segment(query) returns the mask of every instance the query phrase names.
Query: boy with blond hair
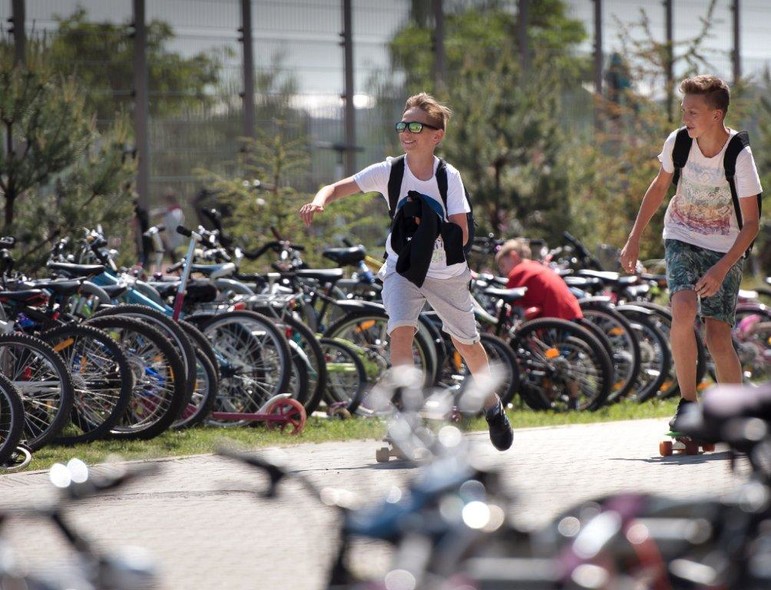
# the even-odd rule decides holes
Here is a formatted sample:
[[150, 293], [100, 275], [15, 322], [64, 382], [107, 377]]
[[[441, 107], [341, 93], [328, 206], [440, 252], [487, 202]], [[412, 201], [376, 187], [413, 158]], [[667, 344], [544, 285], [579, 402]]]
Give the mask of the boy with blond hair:
[[[396, 367], [413, 365], [412, 346], [420, 312], [427, 301], [436, 312], [474, 378], [488, 378], [490, 373], [488, 359], [477, 329], [469, 287], [470, 271], [462, 250], [469, 235], [466, 213], [470, 211], [460, 174], [453, 166], [446, 164], [447, 189], [445, 206], [438, 187], [436, 173], [440, 160], [434, 153], [445, 135], [452, 110], [425, 92], [407, 98], [401, 120], [394, 126], [405, 154], [404, 175], [393, 217], [394, 221], [386, 241], [386, 262], [380, 272], [383, 283], [383, 302], [389, 318], [387, 328], [390, 339], [391, 365]], [[343, 197], [366, 192], [379, 192], [387, 198], [393, 157], [363, 169], [354, 175], [321, 188], [311, 202], [303, 205], [298, 212], [306, 225], [310, 225], [315, 215], [323, 212], [328, 204]], [[500, 451], [510, 448], [513, 438], [512, 430], [498, 395], [491, 393], [484, 402], [491, 442]]]

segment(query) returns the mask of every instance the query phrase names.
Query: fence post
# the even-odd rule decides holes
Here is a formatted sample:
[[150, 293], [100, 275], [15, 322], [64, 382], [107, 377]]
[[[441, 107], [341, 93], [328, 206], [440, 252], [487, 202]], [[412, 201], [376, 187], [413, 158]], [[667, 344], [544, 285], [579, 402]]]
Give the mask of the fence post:
[[346, 147], [345, 158], [345, 172], [346, 176], [356, 173], [356, 131], [354, 97], [354, 74], [352, 28], [352, 0], [343, 0], [343, 22], [342, 43], [344, 51], [344, 71], [345, 85], [344, 96], [345, 143]]
[[255, 97], [254, 74], [254, 59], [251, 8], [251, 0], [241, 0], [241, 16], [242, 24], [239, 30], [241, 34], [239, 39], [243, 46], [242, 58], [243, 78], [242, 104], [243, 112], [243, 136], [255, 139]]
[[11, 32], [14, 37], [14, 49], [15, 51], [14, 62], [22, 65], [26, 63], [26, 55], [25, 4], [25, 0], [12, 0], [11, 7], [12, 11], [11, 24]]
[[738, 85], [742, 76], [740, 41], [740, 0], [733, 0], [732, 7], [731, 7], [733, 14], [733, 48], [732, 52], [733, 72], [733, 81], [734, 87]]
[[133, 0], [134, 73], [134, 87], [133, 91], [134, 105], [133, 111], [135, 140], [138, 157], [136, 188], [140, 205], [148, 211], [150, 204], [149, 184], [150, 172], [150, 149], [148, 127], [149, 110], [148, 89], [148, 74], [146, 53], [147, 35], [145, 20], [145, 0]]

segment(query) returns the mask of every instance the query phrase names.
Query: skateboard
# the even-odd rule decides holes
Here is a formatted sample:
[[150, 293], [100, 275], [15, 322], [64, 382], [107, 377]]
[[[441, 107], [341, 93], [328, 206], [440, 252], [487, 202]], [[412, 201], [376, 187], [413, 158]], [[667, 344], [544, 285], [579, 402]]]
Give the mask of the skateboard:
[[416, 447], [409, 452], [403, 449], [390, 438], [386, 436], [382, 441], [386, 444], [376, 449], [375, 458], [378, 463], [386, 463], [392, 458], [416, 463], [425, 460], [432, 455], [428, 449]]
[[700, 451], [707, 452], [711, 452], [715, 450], [715, 443], [709, 443], [696, 440], [684, 434], [674, 431], [670, 431], [665, 435], [670, 437], [673, 440], [665, 440], [660, 442], [659, 447], [660, 456], [669, 456], [676, 452], [681, 452], [687, 455], [697, 455]]

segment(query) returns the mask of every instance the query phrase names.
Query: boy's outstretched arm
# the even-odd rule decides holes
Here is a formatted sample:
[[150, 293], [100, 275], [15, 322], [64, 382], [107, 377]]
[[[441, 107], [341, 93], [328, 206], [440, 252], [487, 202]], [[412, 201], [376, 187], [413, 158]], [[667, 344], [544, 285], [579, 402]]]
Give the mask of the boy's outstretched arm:
[[651, 219], [659, 208], [667, 192], [672, 181], [673, 173], [667, 172], [661, 168], [645, 193], [636, 219], [627, 241], [620, 254], [620, 264], [624, 270], [631, 273], [635, 271], [639, 255], [639, 244], [641, 236]]
[[317, 192], [312, 201], [301, 206], [299, 214], [306, 226], [310, 225], [315, 214], [323, 212], [326, 205], [340, 198], [361, 192], [359, 187], [352, 177], [349, 177], [323, 187]]

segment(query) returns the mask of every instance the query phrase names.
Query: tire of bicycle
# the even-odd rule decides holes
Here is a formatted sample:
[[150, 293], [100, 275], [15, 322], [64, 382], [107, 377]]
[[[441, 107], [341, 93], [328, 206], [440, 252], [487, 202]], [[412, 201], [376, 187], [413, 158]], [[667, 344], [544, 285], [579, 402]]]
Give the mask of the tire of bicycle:
[[622, 305], [617, 308], [629, 321], [636, 333], [641, 352], [641, 370], [629, 399], [640, 402], [646, 401], [659, 396], [666, 382], [673, 365], [671, 351], [668, 339], [654, 321], [654, 314], [648, 310], [634, 305]]
[[437, 384], [439, 377], [440, 368], [447, 362], [447, 356], [454, 352], [454, 347], [450, 341], [445, 337], [446, 335], [442, 330], [442, 324], [435, 312], [433, 313], [422, 312], [419, 316], [418, 330], [427, 342], [434, 344], [429, 348], [432, 358], [432, 363], [435, 369], [431, 384]]
[[[573, 410], [596, 410], [604, 405], [612, 385], [612, 366], [611, 361], [603, 345], [592, 333], [574, 322], [553, 318], [539, 318], [524, 322], [515, 331], [510, 342], [519, 365], [521, 380], [521, 391], [526, 402], [536, 409]], [[575, 380], [579, 387], [578, 396], [572, 395], [567, 389], [566, 378], [576, 374], [582, 381]], [[563, 384], [565, 391], [558, 389]]]
[[737, 306], [735, 314], [735, 324], [732, 330], [734, 345], [742, 367], [742, 378], [744, 383], [758, 385], [766, 382], [770, 379], [769, 371], [771, 367], [769, 352], [771, 348], [771, 342], [768, 338], [768, 326], [771, 321], [771, 308], [761, 303], [741, 303]]
[[216, 365], [216, 356], [210, 342], [202, 332], [193, 324], [181, 319], [178, 324], [184, 330], [194, 347], [196, 359], [196, 379], [192, 395], [171, 427], [173, 429], [181, 429], [197, 425], [203, 422], [212, 410], [218, 393], [219, 383], [219, 375]]
[[165, 432], [179, 415], [188, 398], [184, 365], [176, 349], [154, 324], [121, 314], [109, 314], [89, 319], [86, 323], [106, 331], [122, 348], [129, 361], [134, 379], [134, 386], [128, 407], [110, 432], [110, 438], [125, 440], [145, 440], [153, 438]]
[[[390, 366], [389, 340], [386, 330], [388, 317], [385, 313], [372, 310], [350, 312], [329, 327], [324, 334], [325, 338], [341, 339], [367, 351], [366, 358], [362, 359], [370, 382], [375, 383]], [[413, 343], [413, 356], [415, 366], [423, 371], [426, 386], [430, 386], [436, 374], [436, 367], [431, 365], [433, 357], [431, 349], [434, 345], [426, 340], [422, 333], [417, 331]]]
[[71, 376], [64, 362], [51, 346], [37, 337], [20, 333], [13, 333], [0, 336], [0, 372], [10, 379], [22, 397], [25, 415], [25, 423], [22, 441], [33, 451], [38, 450], [53, 440], [70, 420], [75, 394]]
[[210, 342], [196, 324], [187, 320], [180, 319], [177, 322], [186, 334], [196, 350], [196, 354], [199, 350], [207, 356], [210, 362], [214, 367], [216, 372], [218, 367], [217, 356]]
[[304, 390], [293, 397], [303, 404], [308, 415], [312, 414], [323, 400], [328, 378], [326, 365], [324, 361], [324, 354], [316, 336], [311, 330], [289, 314], [285, 314], [281, 319], [274, 320], [277, 326], [283, 329], [287, 339], [293, 341], [300, 349], [292, 354], [305, 366], [307, 381], [304, 386]]
[[735, 346], [742, 366], [744, 382], [757, 385], [768, 382], [771, 378], [769, 372], [771, 365], [769, 361], [771, 352], [771, 321], [757, 321], [740, 337], [736, 336]]
[[[645, 308], [652, 311], [654, 315], [650, 318], [658, 329], [665, 335], [671, 355], [671, 347], [669, 334], [672, 320], [671, 310], [667, 307], [652, 302], [642, 301], [635, 301], [634, 306]], [[707, 351], [699, 330], [694, 326], [694, 330], [697, 352], [697, 383], [701, 383], [707, 375]], [[678, 396], [680, 392], [673, 361], [666, 379], [655, 396], [658, 399], [666, 399]]]
[[52, 346], [63, 359], [71, 374], [75, 391], [75, 397], [70, 421], [53, 441], [57, 444], [70, 445], [82, 443], [106, 437], [125, 411], [130, 401], [133, 385], [133, 377], [128, 359], [119, 345], [105, 332], [93, 326], [81, 324], [66, 324], [42, 332], [39, 337]]
[[499, 396], [504, 407], [513, 402], [516, 393], [520, 390], [521, 378], [517, 361], [514, 351], [506, 341], [494, 335], [485, 333], [480, 333], [480, 340], [487, 353], [489, 361], [496, 365], [499, 370], [503, 371], [502, 382], [495, 391]]
[[[267, 317], [256, 312], [242, 310], [213, 315], [200, 325], [201, 330], [210, 341], [218, 359], [220, 378], [220, 385], [213, 411], [249, 413], [256, 413], [273, 396], [287, 391], [291, 374], [291, 353], [286, 339], [281, 330]], [[213, 425], [232, 426], [247, 424], [250, 420], [221, 420], [208, 417], [206, 422]]]
[[612, 373], [611, 377], [615, 385], [616, 373], [613, 358], [613, 350], [610, 341], [604, 332], [600, 328], [600, 327], [591, 322], [587, 321], [583, 318], [574, 320], [574, 322], [589, 331], [600, 343], [611, 361], [611, 365]]
[[292, 394], [291, 397], [305, 406], [304, 400], [307, 400], [309, 388], [310, 374], [310, 367], [307, 357], [296, 342], [290, 342], [291, 373], [287, 391]]
[[[500, 385], [494, 390], [505, 406], [511, 403], [520, 387], [520, 380], [519, 369], [514, 352], [506, 341], [496, 336], [486, 333], [480, 333], [480, 341], [490, 362], [495, 364], [502, 373]], [[436, 383], [437, 387], [450, 388], [460, 386], [464, 388], [469, 372], [467, 367], [459, 352], [455, 349], [449, 336], [444, 333], [444, 346], [450, 350], [449, 354], [444, 355], [444, 364], [438, 369]]]
[[210, 414], [215, 404], [218, 392], [219, 382], [218, 372], [206, 354], [196, 346], [196, 369], [197, 377], [191, 398], [183, 408], [178, 417], [171, 425], [171, 429], [180, 429], [189, 428], [201, 424]]
[[579, 302], [586, 322], [597, 326], [611, 345], [611, 357], [614, 369], [614, 384], [607, 401], [611, 403], [625, 398], [631, 391], [638, 377], [640, 370], [640, 350], [639, 343], [630, 323], [622, 314], [618, 312], [607, 302], [587, 300]]
[[0, 373], [0, 469], [11, 458], [22, 439], [24, 428], [24, 409], [21, 396], [11, 381]]
[[364, 365], [355, 349], [344, 341], [327, 338], [320, 338], [319, 343], [324, 355], [325, 364], [327, 368], [327, 383], [324, 394], [324, 400], [329, 407], [339, 404], [345, 404], [345, 408], [352, 414], [357, 412], [368, 384], [367, 373]]
[[102, 317], [106, 315], [121, 315], [138, 319], [150, 323], [162, 332], [174, 347], [182, 361], [186, 395], [185, 404], [188, 403], [193, 393], [196, 377], [196, 364], [194, 348], [183, 328], [173, 319], [161, 312], [146, 306], [138, 304], [120, 304], [109, 308], [100, 309], [91, 317]]

